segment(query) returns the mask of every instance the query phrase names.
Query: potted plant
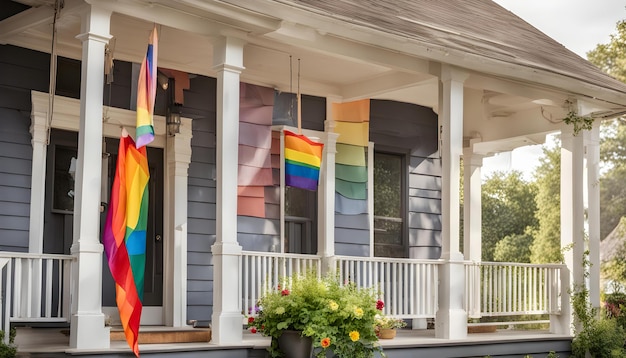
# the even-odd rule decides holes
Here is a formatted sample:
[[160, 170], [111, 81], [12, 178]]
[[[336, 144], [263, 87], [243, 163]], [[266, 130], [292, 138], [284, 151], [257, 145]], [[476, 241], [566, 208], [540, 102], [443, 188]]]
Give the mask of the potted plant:
[[248, 328], [254, 333], [258, 332], [264, 335], [272, 337], [271, 345], [268, 349], [271, 357], [284, 357], [284, 347], [279, 344], [281, 337], [294, 331], [301, 337], [311, 339], [313, 351], [317, 357], [325, 357], [329, 351], [337, 357], [373, 357], [375, 351], [382, 353], [375, 330], [375, 317], [378, 312], [376, 299], [373, 290], [357, 288], [353, 283], [340, 284], [337, 278], [331, 275], [320, 278], [313, 272], [282, 279], [279, 286], [270, 290], [258, 300], [256, 317], [248, 317]]
[[377, 314], [375, 318], [375, 329], [378, 337], [382, 339], [393, 339], [396, 335], [396, 329], [405, 327], [406, 323], [403, 319], [395, 318], [381, 314]]

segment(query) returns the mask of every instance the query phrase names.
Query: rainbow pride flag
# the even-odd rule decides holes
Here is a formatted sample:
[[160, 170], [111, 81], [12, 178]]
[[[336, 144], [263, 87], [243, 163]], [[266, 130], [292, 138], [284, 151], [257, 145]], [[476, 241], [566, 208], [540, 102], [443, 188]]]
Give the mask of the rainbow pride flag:
[[136, 144], [137, 148], [143, 147], [153, 141], [154, 137], [153, 116], [154, 105], [156, 96], [157, 73], [158, 37], [157, 32], [156, 25], [151, 32], [146, 55], [141, 65], [138, 81], [137, 94], [137, 104], [136, 109], [137, 113], [136, 128]]
[[305, 136], [296, 134], [284, 129], [285, 173], [285, 177], [286, 185], [309, 190], [316, 190], [319, 179], [319, 172], [322, 158], [323, 144], [312, 141]]
[[137, 357], [139, 357], [138, 338], [142, 306], [146, 253], [146, 233], [148, 210], [148, 191], [149, 171], [146, 150], [145, 146], [137, 149], [132, 139], [124, 129], [120, 140], [116, 170], [102, 239], [112, 276], [116, 283], [116, 301], [127, 342]]

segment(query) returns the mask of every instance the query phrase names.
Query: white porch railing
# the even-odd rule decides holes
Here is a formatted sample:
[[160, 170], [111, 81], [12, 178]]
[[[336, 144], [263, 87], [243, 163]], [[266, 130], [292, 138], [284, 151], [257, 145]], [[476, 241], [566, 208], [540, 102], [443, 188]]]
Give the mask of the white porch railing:
[[336, 256], [338, 274], [342, 282], [348, 281], [353, 282], [359, 287], [373, 287], [379, 292], [379, 296], [385, 304], [383, 313], [400, 318], [432, 318], [436, 315], [438, 300], [438, 267], [443, 261], [433, 260], [399, 259], [395, 258], [371, 258], [343, 256]]
[[259, 298], [266, 292], [277, 287], [281, 278], [314, 270], [321, 276], [321, 257], [314, 255], [307, 255], [244, 251], [242, 254], [241, 266], [242, 280], [242, 309], [245, 314], [254, 314], [255, 305]]
[[2, 292], [2, 309], [0, 313], [3, 329], [6, 333], [4, 340], [8, 341], [10, 326], [10, 322], [69, 322], [70, 316], [71, 271], [74, 257], [66, 255], [40, 254], [9, 252], [0, 252], [0, 288]]
[[561, 295], [566, 293], [567, 288], [562, 287], [561, 280], [562, 270], [567, 270], [565, 265], [555, 264], [546, 264], [542, 265], [532, 264], [484, 262], [480, 263], [469, 263], [465, 264], [466, 280], [466, 310], [470, 318], [478, 318], [482, 316], [497, 316], [539, 314], [559, 314], [561, 310]]

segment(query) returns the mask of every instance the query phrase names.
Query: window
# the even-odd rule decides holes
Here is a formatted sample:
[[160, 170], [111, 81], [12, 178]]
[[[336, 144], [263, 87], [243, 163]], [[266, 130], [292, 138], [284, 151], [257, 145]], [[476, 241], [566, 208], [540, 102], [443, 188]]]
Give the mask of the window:
[[285, 231], [284, 252], [288, 253], [311, 254], [317, 253], [317, 214], [317, 192], [287, 186], [285, 189]]
[[391, 153], [374, 152], [374, 256], [381, 257], [395, 257], [399, 258], [406, 257], [405, 222], [405, 178], [406, 174], [405, 167], [405, 156]]

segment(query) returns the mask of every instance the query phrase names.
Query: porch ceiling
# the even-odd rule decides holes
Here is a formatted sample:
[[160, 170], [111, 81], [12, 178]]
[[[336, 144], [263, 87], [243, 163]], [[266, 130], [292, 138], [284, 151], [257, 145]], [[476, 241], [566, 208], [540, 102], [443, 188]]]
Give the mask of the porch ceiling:
[[[110, 32], [113, 38], [110, 44], [115, 59], [139, 63], [143, 58], [148, 36], [153, 24], [159, 24], [159, 66], [214, 77], [212, 45], [216, 36], [227, 34], [245, 39], [243, 81], [275, 88], [282, 91], [295, 91], [299, 89], [302, 93], [346, 100], [369, 98], [393, 100], [416, 104], [438, 110], [438, 94], [437, 69], [441, 61], [414, 55], [419, 46], [406, 39], [404, 44], [397, 38], [387, 37], [392, 44], [387, 44], [384, 35], [315, 14], [308, 14], [313, 20], [296, 23], [303, 14], [301, 10], [293, 11], [298, 15], [292, 19], [285, 17], [289, 6], [265, 3], [270, 10], [259, 11], [258, 4], [245, 6], [235, 1], [176, 0], [126, 0], [122, 1], [86, 0], [112, 11]], [[470, 71], [470, 77], [465, 83], [470, 101], [466, 101], [464, 130], [466, 137], [474, 137], [476, 132], [487, 142], [491, 142], [488, 153], [509, 150], [512, 144], [525, 142], [503, 140], [553, 131], [559, 128], [542, 118], [542, 109], [547, 109], [556, 119], [564, 114], [564, 101], [573, 95], [552, 86], [540, 85], [477, 71]], [[0, 0], [0, 43], [24, 47], [50, 53], [54, 0]], [[60, 56], [81, 59], [81, 42], [75, 37], [81, 32], [80, 13], [85, 4], [84, 0], [65, 0], [65, 5], [57, 22], [57, 52]], [[593, 98], [585, 98], [594, 110], [609, 113], [623, 111], [624, 107]], [[281, 10], [272, 14], [271, 7]]]

